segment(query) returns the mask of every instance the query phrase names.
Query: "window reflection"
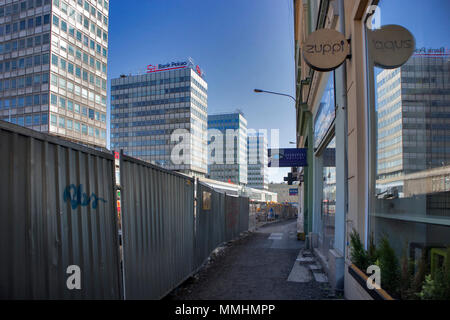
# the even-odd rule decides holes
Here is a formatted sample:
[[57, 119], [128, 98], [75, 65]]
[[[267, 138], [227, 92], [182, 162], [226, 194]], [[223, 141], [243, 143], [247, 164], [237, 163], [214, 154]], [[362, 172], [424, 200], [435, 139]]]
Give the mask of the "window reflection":
[[335, 222], [336, 198], [336, 176], [335, 153], [335, 138], [333, 138], [321, 155], [322, 159], [322, 177], [323, 181], [322, 188], [323, 192], [322, 197], [321, 215], [322, 223], [322, 229], [321, 236], [322, 240], [320, 244], [321, 250], [325, 257], [328, 257], [328, 251], [334, 248]]
[[[397, 297], [406, 298], [418, 298], [416, 294], [421, 290], [425, 274], [435, 274], [437, 269], [444, 270], [442, 261], [432, 264], [433, 252], [450, 252], [445, 250], [450, 244], [450, 64], [449, 38], [446, 33], [450, 28], [450, 21], [443, 17], [450, 7], [448, 1], [411, 2], [404, 0], [394, 2], [385, 0], [379, 2], [381, 25], [398, 24], [406, 28], [414, 35], [416, 42], [416, 51], [405, 64], [395, 69], [381, 69], [373, 65], [370, 51], [368, 52], [369, 78], [369, 120], [370, 158], [369, 167], [370, 233], [368, 237], [377, 246], [385, 237], [396, 254], [399, 265], [410, 263], [414, 268], [410, 271], [393, 270], [401, 277], [409, 272], [409, 276], [417, 276], [419, 285], [413, 288], [404, 283], [404, 288], [392, 288], [390, 293]], [[416, 275], [420, 265], [425, 266], [424, 275]], [[406, 11], [398, 8], [409, 7]]]

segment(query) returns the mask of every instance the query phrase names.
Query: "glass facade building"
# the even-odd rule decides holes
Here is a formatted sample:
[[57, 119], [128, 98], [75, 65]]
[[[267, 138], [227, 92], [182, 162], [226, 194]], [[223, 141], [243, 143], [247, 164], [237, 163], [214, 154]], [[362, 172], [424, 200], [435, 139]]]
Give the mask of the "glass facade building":
[[[401, 197], [414, 194], [414, 184], [406, 182], [408, 175], [417, 171], [428, 170], [439, 167], [450, 167], [450, 124], [449, 120], [450, 104], [446, 96], [450, 89], [450, 64], [449, 55], [442, 55], [424, 56], [417, 54], [399, 69], [385, 69], [379, 72], [376, 77], [377, 97], [377, 122], [378, 126], [377, 157], [377, 192], [386, 195], [394, 193]], [[432, 192], [433, 185], [431, 189], [426, 192]]]
[[[242, 185], [247, 185], [247, 121], [242, 113], [239, 112], [235, 113], [228, 113], [224, 114], [208, 115], [208, 124], [209, 136], [215, 130], [220, 131], [222, 136], [223, 142], [219, 144], [223, 150], [208, 149], [208, 157], [214, 152], [215, 160], [213, 164], [210, 160], [208, 166], [208, 174], [211, 179]], [[209, 146], [212, 146], [210, 136], [208, 139]], [[216, 153], [220, 152], [220, 156]]]
[[[174, 170], [189, 174], [202, 175], [207, 174], [207, 82], [190, 66], [168, 70], [155, 71], [142, 75], [123, 76], [112, 80], [111, 87], [111, 149], [122, 150], [127, 154], [164, 167], [170, 170]], [[178, 136], [173, 133], [182, 131], [188, 133], [184, 141], [186, 147], [183, 151], [188, 160], [181, 164], [173, 161], [172, 154], [174, 147], [180, 143]]]
[[247, 186], [251, 188], [261, 189], [268, 190], [268, 185], [269, 181], [268, 176], [268, 144], [266, 136], [263, 133], [259, 132], [257, 133], [248, 133], [248, 161]]
[[41, 131], [57, 135], [76, 142], [96, 147], [106, 147], [106, 119], [107, 73], [109, 2], [104, 0], [28, 0], [24, 1], [0, 1], [0, 119]]

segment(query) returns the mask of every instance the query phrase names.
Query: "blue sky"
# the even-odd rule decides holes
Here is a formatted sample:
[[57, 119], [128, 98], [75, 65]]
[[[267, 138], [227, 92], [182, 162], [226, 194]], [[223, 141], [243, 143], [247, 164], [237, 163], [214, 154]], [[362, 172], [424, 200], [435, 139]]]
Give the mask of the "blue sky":
[[[108, 72], [109, 80], [123, 74], [144, 72], [147, 65], [182, 60], [191, 56], [206, 74], [205, 79], [208, 83], [208, 113], [235, 111], [238, 107], [244, 112], [249, 128], [260, 129], [280, 129], [280, 147], [295, 147], [288, 142], [295, 141], [295, 113], [294, 102], [286, 97], [264, 94], [255, 94], [252, 89], [257, 88], [286, 93], [294, 96], [294, 53], [292, 0], [284, 0], [138, 0], [118, 1], [110, 1], [109, 49]], [[270, 169], [269, 181], [280, 181], [289, 169]]]

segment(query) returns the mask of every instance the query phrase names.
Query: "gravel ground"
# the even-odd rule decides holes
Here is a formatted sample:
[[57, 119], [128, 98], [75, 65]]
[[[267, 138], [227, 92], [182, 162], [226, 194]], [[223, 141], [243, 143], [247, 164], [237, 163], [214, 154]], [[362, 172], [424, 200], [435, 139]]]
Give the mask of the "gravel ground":
[[[267, 225], [260, 228], [254, 232], [248, 233], [239, 239], [228, 243], [223, 247], [219, 248], [211, 255], [210, 260], [199, 272], [169, 294], [165, 299], [171, 300], [307, 300], [328, 299], [328, 286], [311, 281], [306, 283], [292, 282], [287, 281], [289, 274], [304, 243], [296, 239], [296, 222], [291, 220]], [[272, 240], [268, 238], [274, 233], [283, 235], [281, 240]]]

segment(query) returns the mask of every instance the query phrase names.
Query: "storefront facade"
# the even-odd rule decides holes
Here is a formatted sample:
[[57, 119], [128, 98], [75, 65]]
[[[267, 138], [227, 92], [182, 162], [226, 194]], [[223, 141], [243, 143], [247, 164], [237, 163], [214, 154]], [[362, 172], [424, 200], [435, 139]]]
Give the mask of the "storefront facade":
[[[349, 299], [397, 298], [408, 299], [423, 297], [427, 277], [438, 286], [445, 282], [450, 269], [449, 245], [450, 241], [450, 57], [449, 53], [450, 39], [446, 33], [450, 25], [444, 14], [450, 6], [446, 0], [425, 2], [398, 1], [324, 0], [294, 0], [297, 101], [297, 147], [308, 149], [308, 167], [302, 168], [300, 211], [303, 215], [303, 230], [309, 247], [319, 259], [327, 272], [331, 285]], [[320, 70], [305, 61], [304, 49], [311, 34], [318, 29], [331, 29], [343, 34], [350, 47], [350, 52], [344, 63], [329, 70]], [[380, 266], [382, 294], [375, 294], [356, 276], [355, 267], [367, 276], [371, 274], [366, 270], [369, 265]], [[359, 239], [364, 250], [361, 260], [355, 260], [355, 243]], [[398, 42], [392, 41], [392, 37], [404, 37]]]

